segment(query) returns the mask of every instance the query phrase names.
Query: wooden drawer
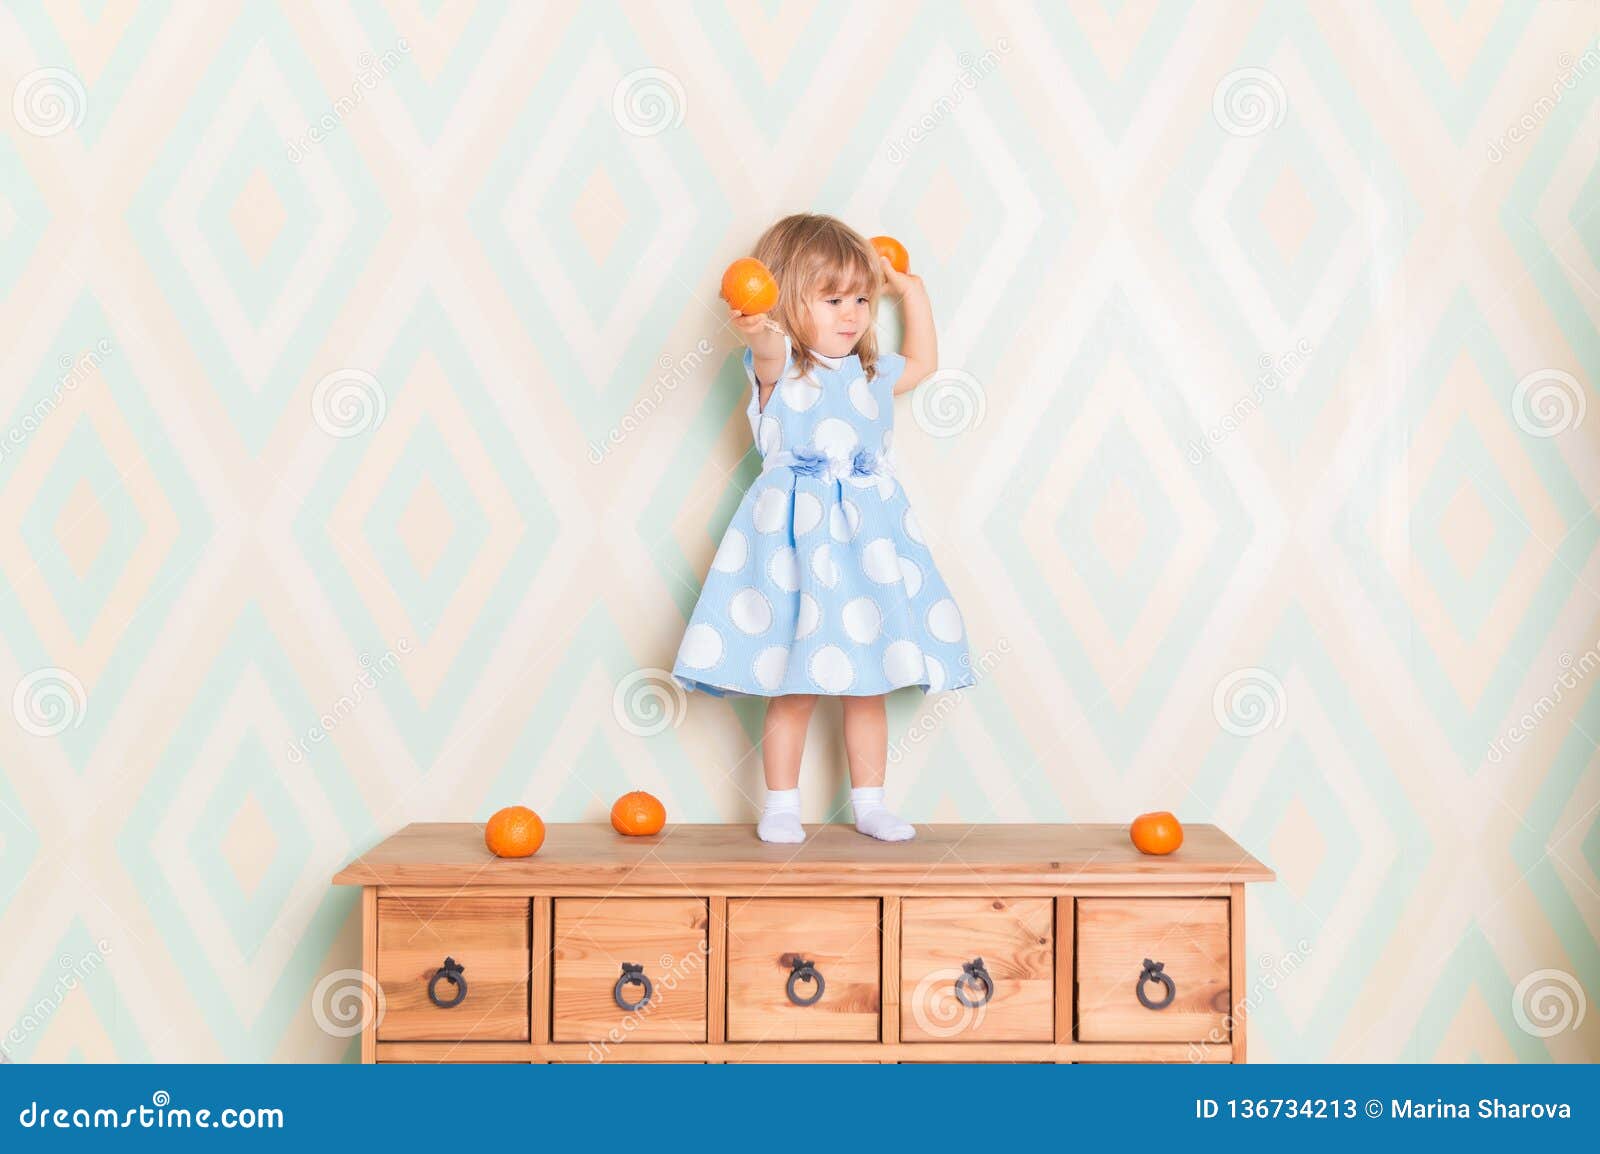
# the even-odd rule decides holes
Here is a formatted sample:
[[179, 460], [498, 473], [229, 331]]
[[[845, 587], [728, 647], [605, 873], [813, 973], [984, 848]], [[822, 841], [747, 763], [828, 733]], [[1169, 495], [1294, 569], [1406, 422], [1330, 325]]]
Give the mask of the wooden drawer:
[[[557, 898], [554, 902], [553, 952], [554, 970], [553, 1041], [635, 1041], [702, 1042], [707, 1039], [707, 901], [699, 898]], [[618, 986], [626, 967], [639, 966], [638, 975], [649, 982], [648, 998], [644, 984], [634, 980]], [[636, 1008], [624, 1009], [618, 997]]]
[[[1082, 1041], [1228, 1041], [1230, 944], [1227, 899], [1081, 898], [1076, 902], [1077, 1038]], [[1171, 984], [1171, 1002], [1161, 1009], [1148, 1008], [1137, 996], [1140, 988], [1151, 1002], [1159, 1004], [1169, 992], [1159, 980], [1142, 980], [1146, 958], [1159, 965]]]
[[1053, 901], [1049, 898], [906, 898], [901, 901], [901, 1038], [905, 1041], [1052, 1041], [1054, 1033]]
[[[377, 1028], [378, 1041], [528, 1040], [529, 1036], [529, 901], [519, 897], [440, 897], [377, 898], [377, 970], [386, 1008]], [[441, 1002], [453, 999], [461, 988], [447, 979], [434, 980], [448, 960], [459, 966], [466, 993], [457, 1004], [443, 1009], [429, 996], [430, 983]]]
[[[878, 1041], [880, 1028], [880, 938], [879, 901], [875, 898], [742, 898], [728, 900], [728, 967], [727, 1036], [729, 1041]], [[800, 1005], [790, 997], [791, 979], [795, 998], [811, 1003]], [[806, 975], [813, 972], [822, 976], [820, 985]], [[810, 961], [810, 970], [795, 966]]]

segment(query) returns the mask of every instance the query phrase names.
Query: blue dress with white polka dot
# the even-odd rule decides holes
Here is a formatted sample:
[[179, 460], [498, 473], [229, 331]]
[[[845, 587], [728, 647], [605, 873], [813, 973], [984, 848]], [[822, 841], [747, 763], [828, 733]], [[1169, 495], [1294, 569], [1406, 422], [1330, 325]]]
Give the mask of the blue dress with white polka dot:
[[823, 359], [803, 377], [795, 371], [791, 349], [779, 382], [762, 410], [750, 352], [744, 360], [752, 391], [747, 413], [764, 468], [741, 502], [720, 543], [677, 655], [673, 675], [683, 687], [716, 695], [876, 695], [913, 684], [933, 693], [974, 684], [962, 617], [936, 566], [892, 465], [893, 389], [906, 364], [899, 354], [882, 354], [869, 381], [857, 356]]

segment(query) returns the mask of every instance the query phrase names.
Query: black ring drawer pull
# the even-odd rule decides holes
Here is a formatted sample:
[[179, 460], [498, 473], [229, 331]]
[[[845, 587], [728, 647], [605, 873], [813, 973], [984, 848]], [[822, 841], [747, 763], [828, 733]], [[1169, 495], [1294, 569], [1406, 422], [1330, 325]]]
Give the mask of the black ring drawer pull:
[[[976, 957], [971, 962], [963, 963], [962, 972], [955, 980], [955, 995], [961, 1003], [969, 1008], [977, 1008], [986, 1004], [992, 998], [994, 991], [994, 982], [986, 969], [982, 957]], [[973, 996], [968, 993], [968, 987], [982, 984], [982, 995], [974, 1000]]]
[[[786, 990], [789, 1000], [797, 1006], [809, 1006], [820, 1000], [825, 988], [825, 982], [822, 974], [815, 967], [813, 962], [796, 956], [792, 962], [792, 971], [787, 981]], [[802, 980], [815, 982], [815, 990], [808, 996], [803, 997], [797, 993], [796, 983]]]
[[[643, 973], [643, 965], [623, 962], [621, 966], [621, 974], [614, 986], [613, 994], [616, 1005], [625, 1011], [633, 1011], [643, 1007], [649, 1003], [653, 994], [653, 984], [650, 978]], [[637, 1001], [629, 1002], [624, 995], [624, 987], [631, 984], [642, 986], [643, 992]]]
[[[1146, 958], [1139, 978], [1136, 983], [1136, 994], [1140, 1003], [1149, 1009], [1159, 1011], [1169, 1006], [1175, 998], [1175, 985], [1171, 977], [1164, 972], [1164, 963], [1154, 961]], [[1159, 983], [1164, 989], [1164, 997], [1159, 1001], [1153, 1001], [1146, 993], [1146, 984], [1151, 982]]]
[[[443, 964], [433, 975], [428, 986], [428, 996], [435, 1005], [443, 1009], [448, 1009], [460, 1004], [467, 995], [467, 984], [463, 975], [463, 966], [452, 958], [447, 956]], [[454, 986], [453, 995], [447, 1000], [440, 997], [438, 984], [442, 981], [448, 981]]]

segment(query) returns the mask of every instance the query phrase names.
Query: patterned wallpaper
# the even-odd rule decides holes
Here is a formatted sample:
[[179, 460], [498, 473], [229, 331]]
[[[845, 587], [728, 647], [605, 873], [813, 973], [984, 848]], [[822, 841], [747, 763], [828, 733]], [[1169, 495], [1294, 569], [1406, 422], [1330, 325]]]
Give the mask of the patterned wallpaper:
[[[1145, 0], [1056, 3], [156, 3], [8, 0], [0, 14], [0, 79], [13, 98], [0, 149], [0, 671], [13, 708], [0, 733], [0, 1024], [8, 1060], [349, 1060], [349, 969], [360, 964], [355, 894], [327, 885], [342, 861], [412, 819], [476, 819], [517, 800], [556, 820], [597, 819], [625, 786], [657, 792], [677, 820], [752, 821], [760, 791], [758, 704], [682, 698], [664, 677], [722, 528], [754, 472], [738, 352], [714, 295], [720, 269], [779, 214], [814, 208], [905, 241], [936, 305], [945, 369], [898, 410], [900, 471], [969, 627], [981, 683], [963, 696], [893, 698], [890, 800], [917, 821], [1119, 821], [1153, 807], [1220, 824], [1281, 874], [1249, 899], [1254, 1060], [1600, 1059], [1600, 518], [1600, 417], [1585, 414], [1600, 374], [1600, 9], [1592, 2], [1229, 3]], [[836, 708], [817, 717], [803, 775], [807, 821], [836, 815], [846, 790]]]

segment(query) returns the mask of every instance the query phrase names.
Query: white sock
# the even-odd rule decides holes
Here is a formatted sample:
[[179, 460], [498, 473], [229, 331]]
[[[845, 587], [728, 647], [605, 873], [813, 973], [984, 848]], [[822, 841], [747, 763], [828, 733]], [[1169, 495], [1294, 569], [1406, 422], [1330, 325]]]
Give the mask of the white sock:
[[800, 792], [798, 788], [787, 790], [767, 790], [764, 812], [758, 824], [758, 835], [764, 842], [793, 844], [804, 842], [805, 836], [800, 817]]
[[866, 835], [885, 841], [900, 841], [913, 839], [915, 832], [914, 827], [886, 808], [883, 803], [884, 791], [883, 787], [852, 788], [851, 795], [857, 830]]

